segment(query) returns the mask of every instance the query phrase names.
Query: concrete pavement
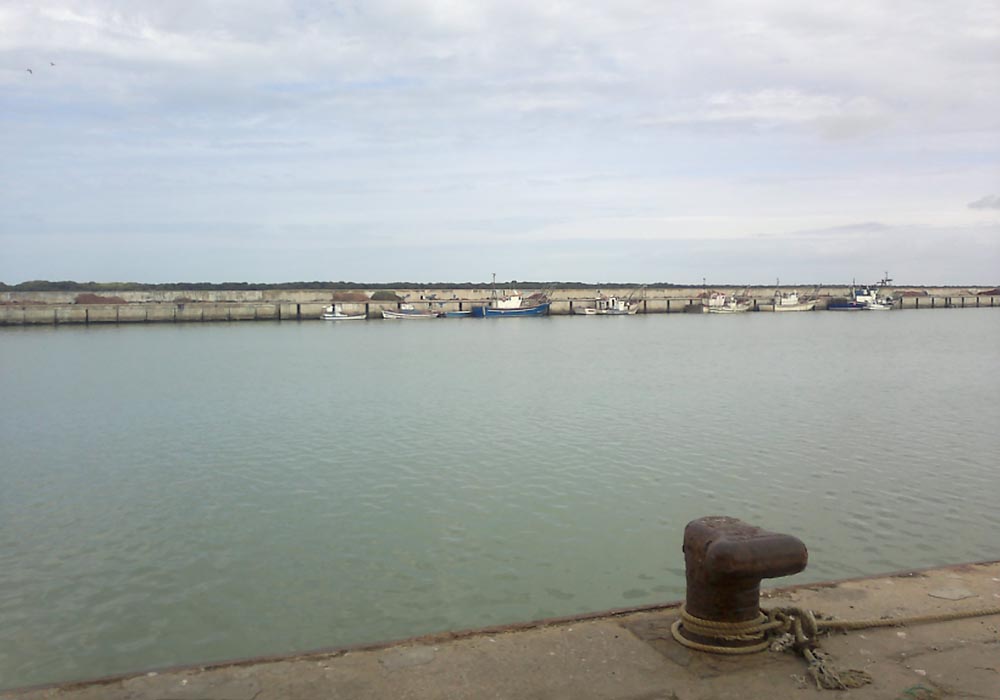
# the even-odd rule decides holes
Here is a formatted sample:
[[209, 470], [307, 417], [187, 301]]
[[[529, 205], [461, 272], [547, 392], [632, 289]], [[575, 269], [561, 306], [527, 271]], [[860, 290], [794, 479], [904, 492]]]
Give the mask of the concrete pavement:
[[[514, 700], [601, 698], [612, 700], [737, 700], [811, 697], [894, 700], [1000, 699], [1000, 615], [948, 622], [840, 633], [823, 638], [821, 645], [839, 668], [863, 669], [873, 677], [873, 684], [849, 691], [820, 691], [807, 676], [803, 661], [789, 653], [766, 652], [745, 657], [717, 656], [689, 650], [673, 641], [668, 628], [678, 614], [676, 606], [510, 628], [431, 636], [375, 647], [142, 673], [124, 677], [41, 688], [0, 692], [1, 700], [359, 700], [393, 698], [416, 700], [502, 698]], [[1000, 562], [996, 563], [965, 565], [865, 579], [763, 592], [762, 608], [795, 605], [845, 619], [893, 617], [1000, 606]]]

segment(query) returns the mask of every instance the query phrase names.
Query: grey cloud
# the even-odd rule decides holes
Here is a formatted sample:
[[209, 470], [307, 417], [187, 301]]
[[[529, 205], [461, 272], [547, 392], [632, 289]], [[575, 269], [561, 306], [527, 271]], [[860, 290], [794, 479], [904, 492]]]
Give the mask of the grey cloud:
[[1000, 195], [988, 195], [968, 204], [968, 208], [975, 209], [1000, 209]]

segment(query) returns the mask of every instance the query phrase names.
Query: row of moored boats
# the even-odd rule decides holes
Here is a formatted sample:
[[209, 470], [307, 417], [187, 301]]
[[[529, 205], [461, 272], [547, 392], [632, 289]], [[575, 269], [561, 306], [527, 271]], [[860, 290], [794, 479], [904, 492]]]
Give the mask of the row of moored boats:
[[[461, 310], [436, 311], [431, 308], [419, 309], [408, 303], [400, 303], [396, 309], [381, 309], [381, 314], [384, 319], [397, 320], [410, 320], [440, 318], [483, 317], [508, 317], [539, 316], [547, 314], [551, 303], [543, 293], [526, 298], [516, 292], [506, 296], [496, 296], [487, 303], [476, 305], [469, 309]], [[348, 314], [344, 312], [341, 304], [334, 303], [326, 308], [322, 316], [323, 320], [362, 320], [367, 317], [365, 313]]]
[[[464, 317], [518, 317], [547, 315], [551, 302], [543, 292], [526, 298], [515, 292], [504, 296], [495, 295], [489, 301], [464, 310], [438, 310], [417, 308], [408, 303], [400, 303], [396, 309], [380, 309], [383, 319], [400, 320]], [[835, 311], [892, 310], [894, 301], [891, 296], [881, 295], [879, 286], [852, 286], [850, 297], [830, 299], [826, 309]], [[627, 297], [611, 296], [598, 298], [572, 308], [573, 314], [591, 316], [618, 315], [636, 315], [641, 303], [632, 294]], [[730, 314], [751, 311], [754, 302], [746, 295], [741, 297], [720, 292], [706, 293], [700, 310], [716, 314]], [[776, 288], [773, 300], [773, 311], [779, 312], [813, 311], [818, 302], [816, 298], [800, 298], [796, 291], [784, 292]], [[351, 314], [344, 312], [341, 304], [335, 303], [326, 307], [321, 318], [330, 321], [362, 320], [368, 317], [365, 313]]]
[[[829, 299], [826, 308], [833, 311], [889, 310], [893, 309], [894, 299], [889, 295], [884, 295], [880, 292], [891, 282], [887, 274], [878, 286], [858, 286], [852, 283], [849, 296]], [[727, 295], [721, 292], [706, 293], [702, 310], [711, 313], [725, 314], [751, 311], [754, 301], [746, 293], [741, 297], [731, 294]], [[782, 292], [779, 283], [773, 296], [773, 311], [780, 312], [813, 311], [819, 301], [818, 297], [800, 298], [796, 291]]]

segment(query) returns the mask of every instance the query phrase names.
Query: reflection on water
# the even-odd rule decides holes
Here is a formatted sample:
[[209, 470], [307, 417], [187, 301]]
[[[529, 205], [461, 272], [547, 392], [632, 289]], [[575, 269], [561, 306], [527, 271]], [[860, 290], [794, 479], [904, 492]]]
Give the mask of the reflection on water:
[[867, 315], [826, 314], [454, 320], [415, 324], [272, 324], [14, 329], [0, 331], [0, 441], [0, 688], [166, 665], [313, 648], [676, 599], [683, 594], [682, 528], [688, 520], [707, 514], [727, 514], [801, 537], [810, 548], [810, 566], [796, 581], [817, 580], [1000, 556], [997, 478], [1000, 314], [988, 309]]

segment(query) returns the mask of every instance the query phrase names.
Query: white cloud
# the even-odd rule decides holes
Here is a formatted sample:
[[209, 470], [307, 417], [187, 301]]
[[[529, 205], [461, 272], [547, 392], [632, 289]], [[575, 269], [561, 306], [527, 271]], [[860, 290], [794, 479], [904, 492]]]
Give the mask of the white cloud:
[[829, 137], [836, 138], [867, 134], [886, 126], [889, 120], [886, 108], [875, 100], [867, 97], [847, 97], [818, 94], [805, 94], [793, 89], [770, 89], [752, 93], [721, 92], [709, 95], [684, 110], [660, 117], [648, 117], [639, 121], [646, 126], [664, 125], [669, 126], [729, 125], [763, 129], [802, 127], [814, 129]]
[[[185, 222], [208, 229], [219, 221], [260, 225], [253, 235], [307, 248], [311, 241], [281, 225], [327, 226], [331, 239], [346, 239], [352, 230], [383, 231], [400, 247], [417, 240], [447, 245], [469, 238], [513, 236], [540, 241], [682, 241], [694, 236], [724, 242], [877, 220], [888, 226], [928, 226], [929, 236], [976, 224], [994, 206], [968, 202], [972, 194], [993, 191], [1000, 171], [1000, 57], [996, 49], [1000, 9], [984, 2], [808, 5], [787, 0], [666, 3], [649, 0], [559, 2], [424, 0], [372, 0], [362, 3], [246, 0], [178, 3], [155, 0], [41, 0], [0, 9], [0, 150], [0, 173], [10, 184], [0, 194], [7, 220], [93, 231], [110, 222]], [[21, 274], [0, 259], [0, 278]]]

